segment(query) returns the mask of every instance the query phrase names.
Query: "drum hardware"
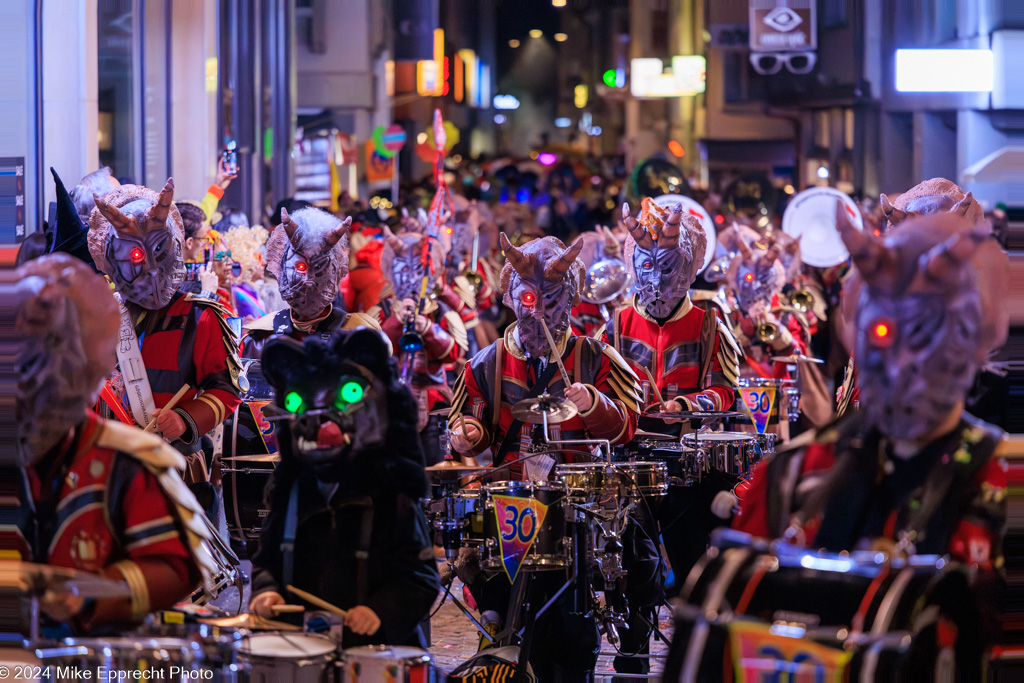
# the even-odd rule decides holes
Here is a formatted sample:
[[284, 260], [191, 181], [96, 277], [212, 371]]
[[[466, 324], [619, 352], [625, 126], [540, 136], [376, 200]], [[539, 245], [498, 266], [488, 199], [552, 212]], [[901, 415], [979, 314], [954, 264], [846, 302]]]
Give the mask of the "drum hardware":
[[204, 668], [211, 668], [211, 664], [222, 674], [222, 680], [234, 680], [234, 674], [244, 671], [244, 666], [238, 662], [238, 651], [243, 641], [251, 634], [248, 630], [201, 623], [193, 614], [174, 611], [166, 611], [150, 617], [140, 632], [141, 636], [182, 639], [197, 642], [202, 648], [204, 659]]
[[801, 393], [799, 389], [787, 387], [783, 389], [783, 397], [787, 412], [787, 417], [790, 422], [794, 422], [798, 421], [801, 413], [800, 406]]
[[[663, 420], [682, 419], [716, 421], [716, 420], [745, 417], [746, 413], [739, 411], [683, 411], [673, 412], [657, 412], [647, 413], [642, 416]], [[676, 439], [672, 436], [672, 440]]]
[[[202, 645], [195, 641], [173, 638], [116, 637], [112, 638], [70, 638], [63, 640], [59, 646], [35, 649], [35, 654], [53, 675], [55, 680], [106, 679], [106, 675], [142, 669], [149, 672], [151, 679], [166, 681], [187, 681], [203, 677], [200, 672], [204, 658]], [[146, 667], [139, 667], [144, 662]]]
[[706, 433], [683, 434], [682, 443], [696, 449], [698, 453], [697, 460], [702, 467], [702, 471], [706, 472], [713, 469], [729, 474], [740, 476], [747, 476], [752, 468], [760, 459], [759, 448], [754, 435], [740, 432], [704, 432]]

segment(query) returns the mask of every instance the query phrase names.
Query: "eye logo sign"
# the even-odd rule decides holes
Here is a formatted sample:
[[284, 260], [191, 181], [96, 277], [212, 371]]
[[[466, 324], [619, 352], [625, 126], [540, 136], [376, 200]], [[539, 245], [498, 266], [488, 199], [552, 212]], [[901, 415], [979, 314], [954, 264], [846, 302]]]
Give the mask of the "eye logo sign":
[[544, 521], [549, 507], [533, 498], [502, 496], [494, 496], [494, 506], [502, 563], [510, 582], [514, 582], [521, 567], [524, 558], [531, 548]]
[[743, 408], [756, 428], [759, 435], [764, 433], [774, 405], [776, 391], [776, 387], [740, 387], [739, 391], [741, 396]]
[[794, 11], [788, 7], [777, 7], [766, 15], [762, 21], [769, 27], [781, 32], [787, 32], [794, 29], [803, 22], [802, 18]]

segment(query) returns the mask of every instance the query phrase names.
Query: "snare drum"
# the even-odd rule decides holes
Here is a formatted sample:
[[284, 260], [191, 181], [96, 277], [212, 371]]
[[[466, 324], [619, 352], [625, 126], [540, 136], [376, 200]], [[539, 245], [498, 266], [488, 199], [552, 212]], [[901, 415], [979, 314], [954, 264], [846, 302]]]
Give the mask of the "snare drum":
[[[482, 554], [481, 565], [486, 569], [498, 571], [504, 567], [501, 549], [501, 535], [513, 533], [525, 534], [534, 536], [529, 552], [524, 556], [521, 566], [523, 570], [538, 570], [558, 569], [571, 566], [571, 542], [568, 537], [564, 504], [566, 493], [564, 487], [550, 483], [539, 483], [528, 481], [511, 481], [488, 484], [483, 487], [487, 497], [484, 518], [486, 541]], [[537, 526], [535, 535], [524, 524], [510, 518], [511, 512], [505, 507], [498, 509], [495, 497], [507, 497], [531, 499], [548, 507], [542, 523]]]
[[258, 539], [261, 531], [264, 518], [269, 514], [269, 506], [265, 500], [266, 489], [274, 471], [272, 463], [252, 463], [252, 467], [244, 466], [250, 464], [243, 462], [233, 462], [231, 467], [222, 469], [222, 481], [227, 527], [232, 538], [241, 541]]
[[395, 646], [378, 645], [344, 649], [343, 654], [342, 683], [380, 682], [397, 683], [433, 683], [442, 679], [433, 665], [433, 659], [429, 653], [419, 648]]
[[[201, 646], [206, 668], [213, 669], [215, 674], [214, 680], [228, 681], [237, 679], [235, 674], [243, 668], [238, 661], [238, 650], [249, 634], [248, 630], [192, 621], [185, 622], [182, 612], [169, 611], [159, 614], [159, 621], [149, 622], [142, 629], [146, 636], [173, 638], [196, 642]], [[172, 620], [181, 619], [179, 624]]]
[[695, 566], [687, 578], [675, 611], [676, 628], [664, 680], [721, 680], [723, 662], [745, 680], [758, 680], [787, 672], [795, 680], [915, 680], [923, 669], [907, 671], [904, 657], [919, 628], [915, 622], [927, 607], [927, 595], [948, 571], [946, 562], [937, 556], [916, 556], [906, 560], [890, 560], [882, 553], [873, 551], [834, 555], [776, 542], [771, 544], [729, 529], [714, 534], [708, 553]]
[[683, 445], [701, 451], [712, 469], [738, 476], [746, 476], [755, 463], [760, 459], [755, 435], [739, 432], [702, 432], [683, 435]]
[[106, 639], [86, 639], [72, 638], [64, 640], [60, 647], [35, 650], [36, 654], [54, 677], [45, 676], [44, 681], [78, 681], [88, 677], [94, 680], [105, 680], [109, 675], [143, 668], [151, 672], [150, 680], [171, 681], [189, 681], [203, 678], [203, 648], [199, 642], [173, 638], [138, 638], [119, 637]]
[[627, 497], [650, 496], [662, 496], [667, 493], [669, 477], [666, 465], [661, 462], [640, 462], [633, 461], [609, 464], [601, 462], [563, 464], [556, 466], [556, 476], [565, 486], [569, 499], [580, 500], [600, 498], [607, 494], [616, 495], [620, 492]]
[[290, 681], [298, 683], [318, 683], [328, 678], [336, 658], [337, 644], [331, 639], [323, 635], [283, 632], [255, 633], [245, 640], [239, 651], [239, 659], [250, 666], [249, 679], [251, 683], [276, 683], [280, 681]]

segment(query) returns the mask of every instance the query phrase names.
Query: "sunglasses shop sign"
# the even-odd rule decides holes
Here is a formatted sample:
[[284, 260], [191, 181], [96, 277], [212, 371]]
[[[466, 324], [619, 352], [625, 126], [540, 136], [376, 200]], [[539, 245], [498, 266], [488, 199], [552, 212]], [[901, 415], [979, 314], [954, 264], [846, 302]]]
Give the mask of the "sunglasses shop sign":
[[817, 45], [816, 8], [816, 0], [749, 0], [749, 31], [750, 49], [754, 52], [800, 52], [816, 50]]

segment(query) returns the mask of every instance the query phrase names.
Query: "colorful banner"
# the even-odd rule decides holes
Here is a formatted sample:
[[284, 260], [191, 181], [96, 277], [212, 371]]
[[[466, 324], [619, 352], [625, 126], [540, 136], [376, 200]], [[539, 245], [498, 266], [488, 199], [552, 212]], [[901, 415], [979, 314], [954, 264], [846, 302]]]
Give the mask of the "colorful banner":
[[740, 387], [739, 390], [742, 401], [743, 409], [747, 414], [756, 428], [758, 434], [764, 434], [775, 403], [776, 387]]
[[366, 153], [366, 179], [368, 183], [387, 182], [391, 182], [394, 170], [394, 159], [389, 159], [377, 154], [372, 141], [367, 141], [365, 149]]
[[524, 558], [532, 546], [547, 514], [548, 506], [532, 498], [504, 496], [494, 496], [494, 506], [503, 566], [510, 581], [514, 583]]
[[781, 679], [795, 683], [840, 683], [846, 679], [845, 671], [854, 653], [819, 644], [805, 639], [772, 633], [772, 627], [765, 624], [745, 622], [734, 622], [728, 626], [736, 683], [742, 683]]

